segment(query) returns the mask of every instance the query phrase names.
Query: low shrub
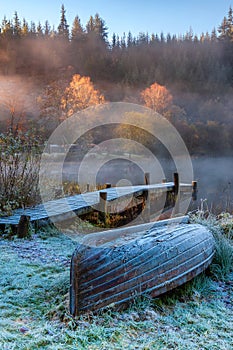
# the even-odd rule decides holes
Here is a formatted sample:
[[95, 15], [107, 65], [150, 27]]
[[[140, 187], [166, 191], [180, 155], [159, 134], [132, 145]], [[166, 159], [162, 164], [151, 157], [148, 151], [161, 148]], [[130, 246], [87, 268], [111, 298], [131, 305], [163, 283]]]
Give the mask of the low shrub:
[[215, 241], [215, 253], [213, 261], [210, 268], [210, 271], [217, 280], [224, 281], [228, 280], [230, 274], [233, 270], [233, 252], [232, 229], [232, 215], [223, 213], [217, 217], [208, 212], [203, 211], [199, 210], [195, 215], [191, 216], [191, 221], [199, 223], [206, 226], [213, 234]]
[[25, 134], [18, 133], [16, 136], [9, 132], [5, 134], [0, 134], [0, 211], [0, 215], [10, 215], [14, 209], [20, 208], [37, 203], [39, 199], [38, 196], [38, 182], [40, 158], [39, 145], [39, 140], [34, 136], [29, 133], [23, 133]]

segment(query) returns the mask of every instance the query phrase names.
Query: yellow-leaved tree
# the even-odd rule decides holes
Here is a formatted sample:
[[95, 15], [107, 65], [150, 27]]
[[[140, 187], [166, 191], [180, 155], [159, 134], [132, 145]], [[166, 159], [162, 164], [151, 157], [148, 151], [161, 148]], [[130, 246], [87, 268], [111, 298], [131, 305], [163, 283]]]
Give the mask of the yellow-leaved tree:
[[167, 111], [172, 104], [173, 98], [171, 94], [166, 87], [158, 84], [159, 83], [155, 83], [141, 92], [141, 95], [144, 101], [146, 106], [157, 112], [162, 114]]
[[105, 101], [104, 97], [99, 91], [95, 89], [93, 84], [91, 81], [90, 77], [84, 76], [80, 76], [79, 74], [75, 74], [72, 79], [69, 85], [65, 90], [64, 94], [61, 100], [61, 107], [65, 114], [65, 117], [69, 117], [73, 114], [88, 107], [104, 103]]

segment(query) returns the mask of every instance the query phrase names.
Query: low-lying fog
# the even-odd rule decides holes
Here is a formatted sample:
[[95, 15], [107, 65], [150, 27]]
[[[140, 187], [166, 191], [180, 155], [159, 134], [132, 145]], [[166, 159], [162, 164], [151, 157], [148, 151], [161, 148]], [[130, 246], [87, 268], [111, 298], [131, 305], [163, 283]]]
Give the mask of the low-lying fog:
[[[86, 162], [66, 162], [63, 171], [63, 179], [68, 179], [74, 181], [93, 184], [93, 183], [100, 184], [110, 183], [118, 186], [131, 184], [135, 185], [142, 184], [144, 180], [144, 172], [150, 172], [151, 183], [160, 183], [165, 178], [169, 181], [173, 181], [173, 174], [176, 170], [174, 162], [167, 160], [159, 161], [155, 164], [147, 160], [137, 159], [126, 155], [124, 158], [104, 159], [99, 160], [95, 157], [91, 158]], [[211, 212], [218, 213], [224, 211], [233, 211], [233, 157], [221, 158], [196, 157], [192, 159], [193, 171], [194, 175], [193, 179], [198, 181], [198, 198], [195, 205], [200, 208], [203, 203]]]

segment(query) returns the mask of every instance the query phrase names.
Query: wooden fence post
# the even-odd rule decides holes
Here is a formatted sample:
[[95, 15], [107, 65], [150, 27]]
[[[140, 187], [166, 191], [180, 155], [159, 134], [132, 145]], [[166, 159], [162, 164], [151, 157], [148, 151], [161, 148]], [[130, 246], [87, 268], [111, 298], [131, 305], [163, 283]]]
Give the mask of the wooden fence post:
[[107, 192], [101, 191], [100, 194], [100, 200], [99, 205], [100, 217], [103, 222], [106, 223], [107, 206]]
[[195, 202], [197, 199], [197, 181], [192, 181], [192, 198]]
[[144, 174], [144, 181], [146, 185], [150, 185], [150, 172], [149, 174], [148, 172]]
[[179, 212], [179, 201], [180, 197], [179, 192], [179, 175], [178, 173], [174, 173], [174, 190], [173, 188], [174, 196], [174, 211], [173, 209], [174, 214], [178, 214]]
[[175, 195], [178, 195], [179, 191], [179, 175], [178, 173], [174, 173], [174, 191]]
[[24, 215], [23, 214], [20, 218], [17, 228], [17, 235], [19, 238], [23, 238], [27, 237], [29, 232], [30, 216]]
[[[145, 206], [142, 213], [143, 219], [146, 222], [150, 222], [150, 199], [150, 192], [149, 188], [143, 191], [145, 192], [143, 193]], [[150, 185], [150, 173], [145, 173], [144, 175], [145, 183], [146, 185]]]

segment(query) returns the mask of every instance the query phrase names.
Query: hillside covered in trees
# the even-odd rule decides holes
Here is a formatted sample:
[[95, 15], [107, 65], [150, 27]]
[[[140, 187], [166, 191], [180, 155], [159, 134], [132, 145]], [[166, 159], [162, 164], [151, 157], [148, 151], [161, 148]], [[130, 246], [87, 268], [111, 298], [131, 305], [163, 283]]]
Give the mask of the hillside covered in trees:
[[[85, 27], [77, 15], [71, 24], [67, 23], [65, 8], [62, 4], [59, 24], [56, 29], [49, 23], [29, 23], [15, 12], [13, 19], [3, 18], [0, 33], [0, 131], [4, 131], [9, 126], [17, 132], [20, 129], [32, 127], [46, 139], [55, 127], [65, 118], [74, 112], [90, 105], [110, 101], [122, 101], [145, 104], [150, 107], [146, 94], [153, 86], [164, 90], [170, 97], [170, 102], [160, 111], [156, 109], [174, 124], [184, 139], [191, 154], [231, 155], [233, 147], [233, 120], [233, 12], [231, 7], [223, 20], [211, 33], [206, 33], [196, 36], [191, 29], [179, 36], [160, 33], [139, 33], [136, 38], [129, 32], [120, 37], [116, 34], [109, 38], [106, 24], [99, 14], [90, 17]], [[84, 92], [79, 103], [73, 101], [77, 98], [77, 87], [84, 86], [92, 97], [92, 102], [83, 102]]]

